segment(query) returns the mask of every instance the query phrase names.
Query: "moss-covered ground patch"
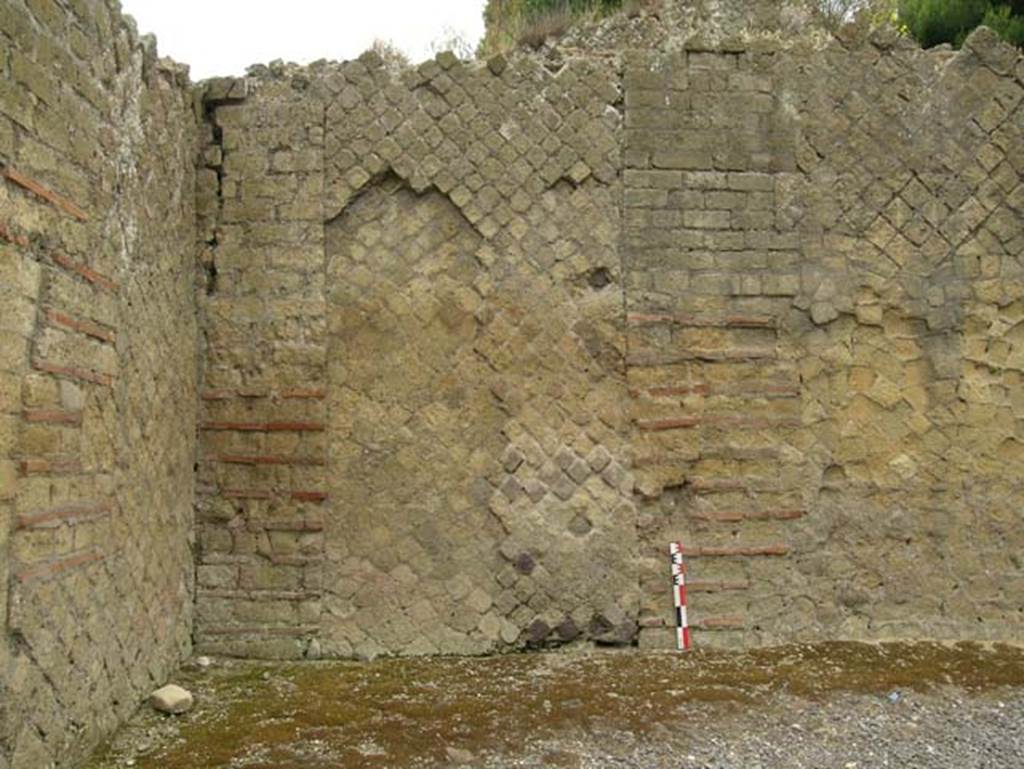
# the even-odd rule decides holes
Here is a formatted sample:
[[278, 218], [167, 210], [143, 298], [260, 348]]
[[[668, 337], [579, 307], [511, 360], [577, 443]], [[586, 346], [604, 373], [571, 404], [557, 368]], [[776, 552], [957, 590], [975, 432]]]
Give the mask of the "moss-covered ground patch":
[[129, 726], [90, 762], [89, 769], [133, 766], [139, 769], [312, 769], [444, 765], [450, 748], [475, 754], [514, 753], [518, 746], [568, 733], [629, 733], [642, 736], [686, 722], [717, 718], [739, 708], [767, 706], [774, 695], [783, 694], [814, 700], [839, 691], [882, 695], [895, 690], [925, 691], [948, 686], [976, 693], [1024, 686], [1024, 650], [1006, 646], [983, 647], [979, 645], [826, 643], [788, 646], [741, 653], [698, 651], [688, 654], [560, 653], [480, 658], [426, 658], [292, 664], [221, 662], [206, 671], [185, 670], [176, 680], [196, 693], [197, 706], [185, 717], [165, 717], [143, 708]]

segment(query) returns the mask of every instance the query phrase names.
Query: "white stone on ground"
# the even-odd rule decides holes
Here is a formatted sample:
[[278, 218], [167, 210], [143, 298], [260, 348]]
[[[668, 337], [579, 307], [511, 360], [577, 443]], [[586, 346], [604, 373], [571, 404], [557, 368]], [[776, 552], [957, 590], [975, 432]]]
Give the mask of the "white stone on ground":
[[451, 747], [446, 747], [446, 753], [450, 761], [455, 764], [463, 765], [472, 763], [474, 759], [474, 754], [468, 750]]
[[169, 684], [153, 692], [149, 698], [149, 704], [158, 711], [171, 714], [182, 714], [191, 709], [194, 703], [193, 695], [187, 690], [177, 685]]

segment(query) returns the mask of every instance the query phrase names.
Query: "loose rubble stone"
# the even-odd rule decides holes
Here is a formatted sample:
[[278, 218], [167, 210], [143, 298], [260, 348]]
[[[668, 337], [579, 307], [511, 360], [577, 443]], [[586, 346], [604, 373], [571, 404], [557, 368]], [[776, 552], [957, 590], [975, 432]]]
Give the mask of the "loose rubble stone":
[[475, 758], [474, 754], [470, 751], [463, 749], [449, 746], [445, 750], [447, 756], [452, 763], [459, 765], [467, 765], [473, 763]]
[[156, 710], [164, 713], [178, 715], [188, 712], [193, 706], [194, 702], [193, 695], [188, 690], [173, 684], [169, 684], [152, 692], [149, 698], [149, 704]]

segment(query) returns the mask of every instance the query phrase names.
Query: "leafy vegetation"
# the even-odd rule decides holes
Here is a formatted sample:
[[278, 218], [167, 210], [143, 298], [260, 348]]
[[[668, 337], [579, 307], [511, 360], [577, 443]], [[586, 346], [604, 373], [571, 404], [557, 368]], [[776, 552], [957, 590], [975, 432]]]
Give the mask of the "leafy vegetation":
[[990, 27], [1011, 43], [1018, 46], [1024, 46], [1024, 0], [898, 0], [898, 14], [900, 22], [906, 26], [911, 36], [926, 47], [947, 43], [959, 47], [972, 30], [983, 24]]
[[1004, 39], [1014, 45], [1024, 48], [1024, 2], [1018, 2], [1014, 4], [996, 7], [987, 11], [982, 23], [997, 32]]
[[851, 22], [867, 29], [875, 29], [884, 25], [897, 24], [897, 8], [899, 0], [803, 0], [808, 10], [822, 22], [826, 28], [834, 32]]
[[828, 28], [835, 30], [850, 22], [855, 22], [872, 28], [891, 23], [903, 34], [913, 38], [926, 48], [945, 43], [958, 47], [974, 29], [983, 24], [991, 28], [1012, 44], [1024, 47], [1024, 0], [806, 0], [812, 9], [825, 23]]
[[428, 50], [431, 55], [435, 55], [444, 51], [450, 51], [463, 60], [472, 60], [475, 54], [474, 46], [461, 34], [453, 28], [446, 26], [439, 37], [431, 42], [428, 46]]
[[488, 0], [484, 13], [486, 32], [480, 47], [481, 53], [488, 54], [525, 44], [537, 47], [549, 37], [558, 37], [580, 18], [598, 18], [623, 8], [624, 0]]
[[383, 61], [386, 67], [391, 70], [398, 71], [405, 67], [409, 66], [411, 62], [406, 54], [391, 41], [380, 38], [376, 38], [372, 43], [368, 50], [377, 54]]

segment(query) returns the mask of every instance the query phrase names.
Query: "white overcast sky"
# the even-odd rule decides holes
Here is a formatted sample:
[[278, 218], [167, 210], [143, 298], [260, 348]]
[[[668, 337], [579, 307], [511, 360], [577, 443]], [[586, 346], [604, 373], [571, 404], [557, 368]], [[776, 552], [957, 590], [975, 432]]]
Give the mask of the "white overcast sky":
[[432, 55], [430, 45], [454, 31], [475, 47], [483, 33], [482, 13], [485, 0], [121, 0], [124, 11], [136, 19], [140, 33], [155, 33], [160, 54], [190, 65], [193, 81], [220, 75], [242, 75], [247, 65], [281, 59], [305, 64], [320, 59], [345, 60], [355, 58], [379, 38], [393, 43], [416, 63]]

